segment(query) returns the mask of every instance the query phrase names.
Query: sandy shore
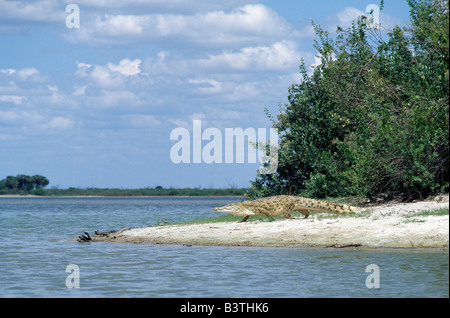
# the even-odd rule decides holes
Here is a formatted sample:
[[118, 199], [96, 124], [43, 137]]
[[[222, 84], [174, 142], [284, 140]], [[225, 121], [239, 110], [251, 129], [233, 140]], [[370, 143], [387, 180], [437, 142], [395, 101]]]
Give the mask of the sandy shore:
[[328, 214], [318, 213], [307, 219], [297, 219], [279, 220], [271, 222], [252, 222], [251, 218], [247, 223], [225, 223], [161, 226], [132, 229], [123, 231], [119, 234], [106, 238], [93, 237], [93, 240], [119, 242], [200, 245], [251, 246], [317, 247], [352, 247], [357, 246], [363, 248], [443, 248], [448, 251], [449, 241], [449, 215], [437, 216], [414, 216], [417, 212], [449, 206], [449, 198], [447, 194], [431, 200], [409, 203], [389, 203], [377, 206], [371, 207], [372, 213], [357, 217], [328, 218]]

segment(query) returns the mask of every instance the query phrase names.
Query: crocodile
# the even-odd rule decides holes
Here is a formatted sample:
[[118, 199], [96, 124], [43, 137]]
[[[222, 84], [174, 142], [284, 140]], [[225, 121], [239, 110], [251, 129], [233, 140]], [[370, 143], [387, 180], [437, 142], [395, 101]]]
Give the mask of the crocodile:
[[310, 215], [309, 211], [316, 211], [340, 214], [344, 213], [357, 212], [356, 208], [348, 205], [338, 204], [307, 198], [290, 195], [278, 195], [258, 199], [229, 204], [224, 206], [214, 208], [213, 210], [217, 212], [222, 212], [229, 213], [236, 216], [241, 216], [245, 217], [239, 222], [245, 222], [251, 215], [261, 215], [271, 217], [283, 215], [290, 220], [292, 211], [297, 211], [304, 215], [305, 220]]

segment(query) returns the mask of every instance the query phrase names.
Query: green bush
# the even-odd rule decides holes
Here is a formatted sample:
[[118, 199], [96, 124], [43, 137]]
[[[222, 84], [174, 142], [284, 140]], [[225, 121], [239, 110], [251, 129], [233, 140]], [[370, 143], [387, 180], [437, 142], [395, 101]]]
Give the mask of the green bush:
[[275, 194], [300, 194], [316, 197], [351, 195], [363, 195], [370, 198], [398, 195], [409, 197], [424, 197], [440, 191], [448, 191], [449, 177], [449, 113], [448, 92], [449, 82], [448, 51], [448, 1], [409, 1], [411, 9], [411, 29], [395, 27], [389, 32], [387, 41], [383, 40], [378, 30], [368, 28], [363, 17], [354, 22], [346, 31], [339, 27], [336, 39], [331, 39], [329, 33], [314, 25], [318, 38], [315, 45], [323, 63], [310, 76], [303, 62], [300, 66], [302, 82], [291, 86], [288, 91], [288, 104], [281, 107], [273, 126], [279, 130], [280, 146], [277, 172], [273, 175], [258, 175], [252, 183], [253, 188], [251, 196], [255, 198]]
[[45, 190], [41, 189], [34, 189], [36, 190], [32, 190], [30, 193], [34, 195], [42, 196], [45, 195]]

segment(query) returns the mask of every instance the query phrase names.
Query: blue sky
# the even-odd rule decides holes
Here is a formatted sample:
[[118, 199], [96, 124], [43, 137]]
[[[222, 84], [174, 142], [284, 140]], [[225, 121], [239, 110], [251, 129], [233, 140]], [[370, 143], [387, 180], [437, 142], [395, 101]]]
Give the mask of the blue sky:
[[[292, 83], [299, 81], [298, 68], [301, 58], [309, 65], [315, 63], [311, 19], [333, 34], [337, 25], [345, 27], [365, 11], [366, 6], [378, 1], [339, 1], [327, 0], [305, 1], [241, 0], [221, 1], [199, 0], [77, 0], [69, 1], [53, 0], [16, 1], [0, 0], [0, 179], [17, 174], [40, 174], [49, 177], [51, 187], [118, 187], [129, 188], [162, 186], [167, 187], [247, 187], [255, 175], [260, 163], [172, 163], [169, 152], [176, 142], [170, 139], [171, 130], [182, 127], [192, 131], [192, 120], [201, 119], [203, 129], [211, 127], [223, 132], [227, 128], [270, 128], [270, 122], [263, 111], [266, 106], [274, 116], [278, 111], [278, 105], [286, 102], [287, 90]], [[408, 7], [405, 1], [386, 1], [380, 19], [385, 32], [397, 24], [404, 25], [408, 22]], [[72, 3], [78, 5], [80, 12], [80, 28], [66, 28], [66, 6]]]

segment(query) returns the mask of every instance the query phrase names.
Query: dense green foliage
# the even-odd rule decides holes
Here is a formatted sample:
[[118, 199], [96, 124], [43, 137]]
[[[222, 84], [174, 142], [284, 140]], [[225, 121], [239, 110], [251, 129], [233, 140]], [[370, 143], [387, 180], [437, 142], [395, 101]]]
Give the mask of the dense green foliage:
[[384, 36], [380, 29], [369, 28], [364, 17], [353, 22], [352, 26], [345, 30], [339, 27], [335, 38], [315, 24], [317, 38], [315, 45], [322, 63], [309, 75], [303, 61], [300, 67], [302, 82], [291, 86], [288, 91], [289, 104], [282, 106], [273, 124], [279, 131], [280, 143], [277, 173], [270, 175], [258, 175], [252, 183], [254, 198], [281, 193], [298, 194], [319, 198], [328, 196], [361, 195], [371, 198], [398, 195], [410, 198], [427, 196], [440, 191], [448, 191], [449, 181], [449, 107], [448, 95], [449, 83], [448, 1], [434, 0], [414, 1], [409, 1], [411, 24], [410, 28], [395, 27]]
[[40, 195], [44, 194], [43, 188], [49, 184], [49, 181], [46, 177], [39, 175], [30, 176], [28, 175], [21, 174], [16, 176], [8, 176], [6, 179], [0, 180], [0, 194], [33, 194]]

